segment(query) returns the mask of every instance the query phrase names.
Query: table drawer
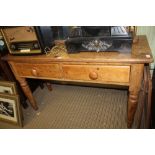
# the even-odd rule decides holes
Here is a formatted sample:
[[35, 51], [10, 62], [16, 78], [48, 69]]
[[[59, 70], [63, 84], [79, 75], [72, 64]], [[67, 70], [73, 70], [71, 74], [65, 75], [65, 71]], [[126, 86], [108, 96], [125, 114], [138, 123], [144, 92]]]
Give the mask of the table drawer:
[[108, 66], [90, 65], [64, 65], [62, 66], [63, 70], [64, 76], [66, 79], [77, 80], [98, 81], [96, 82], [116, 82], [121, 83], [119, 82], [127, 83], [129, 82], [130, 68], [130, 66]]
[[14, 65], [18, 75], [20, 76], [29, 77], [38, 77], [53, 78], [61, 78], [62, 76], [59, 65], [57, 64], [35, 64], [19, 63], [15, 63]]

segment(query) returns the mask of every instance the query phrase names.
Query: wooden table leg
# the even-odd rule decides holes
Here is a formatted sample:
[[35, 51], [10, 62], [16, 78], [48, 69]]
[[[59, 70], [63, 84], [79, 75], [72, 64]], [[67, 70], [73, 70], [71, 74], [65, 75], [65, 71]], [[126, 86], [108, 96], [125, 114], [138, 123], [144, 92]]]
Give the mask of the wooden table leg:
[[130, 128], [131, 128], [133, 123], [136, 110], [137, 109], [138, 99], [140, 89], [143, 76], [144, 65], [142, 64], [134, 64], [132, 65], [131, 66], [130, 82], [129, 91], [128, 105], [127, 116], [127, 127]]
[[28, 84], [25, 78], [18, 77], [17, 80], [18, 80], [23, 91], [25, 95], [28, 99], [30, 103], [34, 110], [37, 110], [38, 108], [37, 104], [33, 96]]

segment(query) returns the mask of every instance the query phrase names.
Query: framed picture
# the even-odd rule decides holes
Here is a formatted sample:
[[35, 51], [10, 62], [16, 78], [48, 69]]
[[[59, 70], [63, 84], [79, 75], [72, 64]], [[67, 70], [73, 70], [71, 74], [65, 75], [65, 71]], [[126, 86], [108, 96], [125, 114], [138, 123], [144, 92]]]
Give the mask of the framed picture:
[[22, 117], [21, 113], [21, 109], [19, 101], [19, 97], [18, 95], [14, 95], [4, 94], [0, 93], [0, 120], [12, 123], [19, 126], [22, 126], [22, 122], [21, 115]]
[[4, 81], [0, 81], [0, 93], [11, 94], [17, 94], [15, 82]]

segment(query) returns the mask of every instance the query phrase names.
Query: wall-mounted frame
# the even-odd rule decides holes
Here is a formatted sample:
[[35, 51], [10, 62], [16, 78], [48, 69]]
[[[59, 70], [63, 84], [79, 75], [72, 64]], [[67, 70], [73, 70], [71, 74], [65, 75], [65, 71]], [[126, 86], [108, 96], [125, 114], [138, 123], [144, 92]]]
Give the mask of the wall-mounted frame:
[[22, 120], [21, 109], [19, 100], [19, 96], [17, 95], [12, 95], [0, 93], [0, 120], [10, 123], [17, 125], [22, 127]]
[[17, 94], [16, 86], [15, 82], [4, 81], [0, 81], [0, 93], [11, 94]]

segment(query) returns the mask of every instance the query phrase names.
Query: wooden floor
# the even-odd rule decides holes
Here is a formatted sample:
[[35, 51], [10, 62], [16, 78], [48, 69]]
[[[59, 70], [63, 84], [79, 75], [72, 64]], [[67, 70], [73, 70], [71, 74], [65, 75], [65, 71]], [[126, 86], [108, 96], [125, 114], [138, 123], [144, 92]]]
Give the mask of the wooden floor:
[[[44, 89], [37, 88], [34, 94], [39, 106], [39, 111], [34, 111], [29, 105], [29, 108], [23, 110], [24, 118], [24, 124], [23, 129], [40, 129], [38, 128], [46, 129], [121, 129], [119, 128], [125, 129], [127, 128], [126, 124], [127, 98], [127, 90], [110, 89], [100, 88], [96, 88], [79, 86], [65, 85], [53, 84], [53, 91], [49, 92], [45, 86]], [[19, 128], [21, 127], [14, 126], [0, 121], [0, 128]]]

